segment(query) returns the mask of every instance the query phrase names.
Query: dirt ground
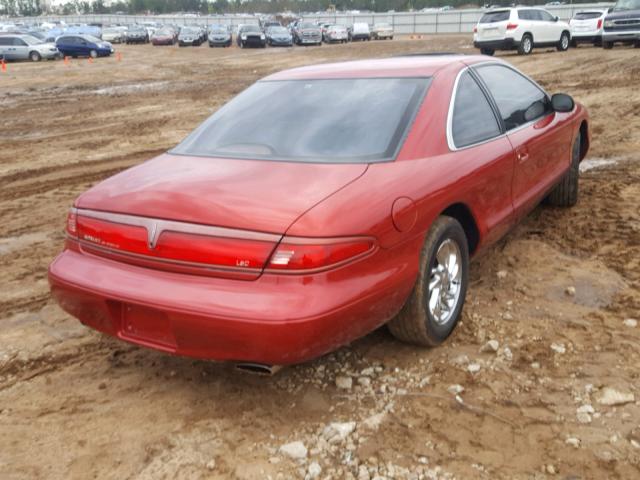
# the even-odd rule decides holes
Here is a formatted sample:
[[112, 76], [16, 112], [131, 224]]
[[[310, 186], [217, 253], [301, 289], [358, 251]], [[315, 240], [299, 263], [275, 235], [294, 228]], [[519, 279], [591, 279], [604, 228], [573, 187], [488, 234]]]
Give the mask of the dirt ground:
[[457, 51], [474, 54], [467, 36], [440, 36], [423, 39], [302, 48], [255, 50], [121, 46], [122, 59], [74, 60], [70, 62], [10, 63], [0, 77], [0, 476], [4, 479], [313, 478], [625, 478], [640, 478], [640, 211], [640, 50], [624, 47], [608, 51], [585, 46], [565, 53], [536, 51], [532, 56], [503, 55], [553, 92], [568, 92], [590, 109], [594, 144], [583, 167], [580, 203], [569, 210], [540, 207], [502, 241], [471, 265], [472, 282], [462, 322], [450, 340], [437, 349], [421, 349], [400, 344], [384, 329], [314, 362], [285, 369], [269, 379], [236, 372], [230, 365], [174, 357], [126, 344], [98, 335], [61, 311], [49, 297], [45, 268], [62, 247], [64, 218], [73, 198], [98, 181], [169, 148], [236, 93], [267, 73], [304, 64], [423, 51]]

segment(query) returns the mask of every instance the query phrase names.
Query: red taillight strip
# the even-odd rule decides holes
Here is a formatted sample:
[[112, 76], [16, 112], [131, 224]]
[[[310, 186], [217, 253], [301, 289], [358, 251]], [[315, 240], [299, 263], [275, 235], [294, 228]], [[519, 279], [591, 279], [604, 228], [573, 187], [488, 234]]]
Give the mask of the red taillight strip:
[[[270, 259], [265, 266], [264, 273], [282, 274], [291, 275], [300, 275], [311, 274], [334, 269], [368, 256], [378, 249], [376, 238], [366, 236], [327, 238], [317, 238], [301, 237], [285, 236], [276, 248]], [[331, 245], [348, 243], [350, 242], [369, 242], [370, 246], [368, 250], [340, 261], [316, 268], [301, 268], [288, 270], [285, 268], [274, 268], [268, 266], [275, 260], [277, 261], [279, 254], [284, 246], [289, 245], [293, 246], [298, 245]]]
[[162, 232], [169, 231], [215, 237], [244, 239], [277, 243], [281, 239], [282, 235], [237, 229], [204, 225], [145, 217], [83, 209], [75, 209], [76, 215], [83, 216], [120, 224], [143, 227], [147, 229], [149, 246], [153, 248], [159, 237]]

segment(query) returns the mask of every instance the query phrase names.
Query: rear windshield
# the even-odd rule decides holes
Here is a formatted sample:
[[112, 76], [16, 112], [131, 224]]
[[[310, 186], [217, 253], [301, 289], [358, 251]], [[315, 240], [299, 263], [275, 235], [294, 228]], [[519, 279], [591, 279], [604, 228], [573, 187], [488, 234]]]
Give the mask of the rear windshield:
[[574, 19], [579, 20], [583, 20], [596, 19], [602, 16], [604, 14], [600, 12], [580, 12], [575, 14]]
[[510, 10], [505, 10], [503, 11], [494, 11], [486, 13], [482, 16], [479, 22], [482, 23], [493, 23], [505, 21], [509, 20], [510, 16]]
[[373, 79], [289, 80], [258, 82], [232, 100], [207, 120], [170, 153], [186, 155], [322, 163], [366, 163], [394, 159], [430, 82], [428, 78]]

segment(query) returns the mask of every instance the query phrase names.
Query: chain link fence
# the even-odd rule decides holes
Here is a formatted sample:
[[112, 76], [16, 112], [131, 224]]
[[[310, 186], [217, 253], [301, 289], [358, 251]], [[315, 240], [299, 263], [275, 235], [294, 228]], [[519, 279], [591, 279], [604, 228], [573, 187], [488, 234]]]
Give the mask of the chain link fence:
[[[304, 15], [303, 19], [324, 23], [351, 25], [357, 21], [370, 24], [387, 23], [392, 25], [396, 34], [408, 34], [470, 33], [486, 9], [465, 9], [463, 10], [416, 12], [356, 14], [344, 14], [340, 13]], [[202, 25], [220, 24], [235, 27], [241, 24], [258, 24], [258, 17], [247, 15], [186, 16], [107, 15], [74, 15], [68, 16], [50, 15], [37, 17], [28, 17], [12, 20], [16, 22], [34, 23], [62, 21], [68, 24], [116, 24], [127, 25], [139, 23], [154, 23], [180, 25]], [[574, 4], [546, 7], [549, 12], [567, 22], [576, 12], [594, 8], [603, 9], [613, 6], [615, 3], [591, 3], [589, 4]]]

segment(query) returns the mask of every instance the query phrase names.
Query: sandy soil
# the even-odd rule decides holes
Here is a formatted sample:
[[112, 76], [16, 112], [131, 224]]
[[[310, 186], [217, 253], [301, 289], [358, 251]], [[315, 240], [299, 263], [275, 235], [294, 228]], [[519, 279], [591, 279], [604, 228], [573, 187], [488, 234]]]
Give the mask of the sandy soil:
[[[637, 50], [622, 47], [609, 51], [584, 47], [564, 53], [538, 51], [526, 58], [504, 55], [550, 90], [570, 93], [590, 109], [594, 141], [582, 176], [580, 204], [568, 210], [539, 207], [524, 223], [472, 265], [472, 282], [462, 323], [448, 343], [432, 350], [401, 345], [383, 329], [323, 359], [284, 370], [271, 379], [242, 374], [225, 365], [169, 356], [117, 342], [86, 329], [52, 303], [48, 293], [46, 266], [61, 248], [66, 211], [75, 196], [99, 180], [169, 148], [228, 99], [261, 76], [293, 65], [434, 50], [472, 52], [468, 36], [441, 37], [278, 50], [185, 49], [144, 46], [120, 47], [123, 57], [86, 61], [9, 64], [7, 73], [0, 73], [0, 373], [0, 474], [4, 479], [111, 478], [336, 478], [638, 478], [640, 474], [640, 325], [640, 269], [640, 64]], [[279, 448], [297, 440], [309, 451], [298, 461]]]

